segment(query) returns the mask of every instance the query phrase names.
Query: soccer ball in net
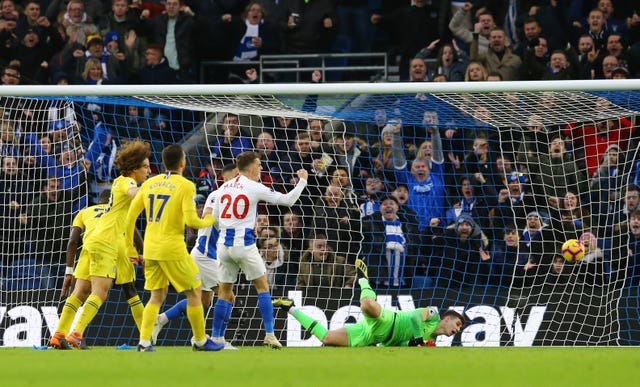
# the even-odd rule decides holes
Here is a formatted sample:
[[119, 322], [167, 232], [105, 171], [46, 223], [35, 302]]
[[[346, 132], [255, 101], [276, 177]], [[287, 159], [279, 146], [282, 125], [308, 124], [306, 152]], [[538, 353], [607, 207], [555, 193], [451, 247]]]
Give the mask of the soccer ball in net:
[[580, 260], [584, 257], [585, 252], [584, 247], [580, 241], [576, 239], [568, 239], [562, 246], [562, 255], [567, 262], [576, 262]]

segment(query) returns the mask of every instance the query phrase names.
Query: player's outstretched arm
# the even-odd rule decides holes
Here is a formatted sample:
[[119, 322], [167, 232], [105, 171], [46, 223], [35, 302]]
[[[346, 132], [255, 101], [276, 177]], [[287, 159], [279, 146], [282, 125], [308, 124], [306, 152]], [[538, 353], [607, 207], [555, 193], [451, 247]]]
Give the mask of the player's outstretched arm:
[[300, 196], [307, 184], [308, 175], [308, 171], [304, 169], [297, 170], [298, 182], [294, 188], [294, 189], [286, 194], [282, 194], [278, 192], [269, 190], [268, 188], [264, 187], [264, 196], [260, 198], [260, 199], [272, 204], [283, 205], [289, 207], [293, 206]]

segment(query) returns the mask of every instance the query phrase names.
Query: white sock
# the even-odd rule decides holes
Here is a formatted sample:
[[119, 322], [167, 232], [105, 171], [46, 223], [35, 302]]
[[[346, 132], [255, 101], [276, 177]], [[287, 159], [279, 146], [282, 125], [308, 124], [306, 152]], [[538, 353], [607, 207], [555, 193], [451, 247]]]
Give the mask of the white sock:
[[169, 321], [165, 313], [161, 313], [163, 314], [159, 314], [157, 319], [157, 323], [162, 326], [166, 325]]

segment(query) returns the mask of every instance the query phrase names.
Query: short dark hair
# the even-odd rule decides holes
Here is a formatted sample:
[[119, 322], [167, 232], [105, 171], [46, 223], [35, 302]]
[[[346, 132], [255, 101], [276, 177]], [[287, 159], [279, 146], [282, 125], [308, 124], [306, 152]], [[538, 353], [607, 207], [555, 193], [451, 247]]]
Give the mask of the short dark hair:
[[247, 152], [243, 152], [236, 157], [236, 164], [238, 168], [239, 171], [246, 171], [247, 168], [253, 163], [255, 159], [260, 159], [260, 155], [258, 153], [251, 151], [245, 151]]
[[225, 165], [224, 165], [221, 171], [223, 173], [230, 172], [234, 169], [237, 168], [236, 163], [229, 163]]
[[487, 74], [487, 77], [496, 77], [500, 79], [502, 82], [503, 78], [503, 75], [496, 71], [492, 71]]
[[162, 54], [164, 54], [164, 48], [162, 45], [155, 43], [149, 43], [147, 46], [147, 50], [152, 50], [160, 52]]
[[381, 198], [379, 202], [381, 205], [384, 201], [389, 200], [391, 200], [395, 202], [398, 205], [400, 205], [399, 201], [394, 197], [390, 195], [386, 195]]
[[178, 168], [181, 160], [185, 157], [184, 152], [181, 146], [177, 144], [172, 144], [165, 147], [162, 152], [162, 160], [164, 165], [167, 170], [174, 170]]
[[463, 315], [456, 311], [452, 309], [447, 310], [441, 314], [441, 320], [447, 317], [449, 317], [456, 318], [460, 320], [462, 324], [462, 326], [465, 326], [467, 322], [466, 319]]

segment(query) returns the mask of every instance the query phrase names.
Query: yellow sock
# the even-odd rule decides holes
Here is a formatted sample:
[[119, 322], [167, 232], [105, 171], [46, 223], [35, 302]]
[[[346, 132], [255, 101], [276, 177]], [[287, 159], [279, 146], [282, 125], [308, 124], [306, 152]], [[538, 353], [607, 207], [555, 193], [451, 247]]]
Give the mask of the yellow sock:
[[91, 294], [87, 299], [84, 304], [83, 310], [75, 326], [74, 331], [79, 331], [77, 332], [83, 333], [86, 328], [91, 322], [98, 312], [103, 302], [97, 295]]
[[76, 315], [79, 308], [82, 304], [82, 301], [72, 294], [67, 298], [63, 307], [61, 315], [56, 331], [56, 333], [63, 333], [65, 337], [68, 335], [72, 323]]
[[142, 322], [143, 318], [144, 306], [138, 295], [135, 296], [127, 300], [128, 303], [131, 309], [131, 313], [133, 317], [139, 332], [141, 331]]
[[201, 341], [206, 339], [205, 326], [204, 318], [204, 314], [202, 305], [197, 306], [193, 306], [187, 305], [186, 313], [192, 329], [195, 341]]
[[160, 305], [153, 304], [148, 302], [144, 308], [142, 321], [140, 331], [140, 340], [150, 341], [154, 324], [159, 313]]

